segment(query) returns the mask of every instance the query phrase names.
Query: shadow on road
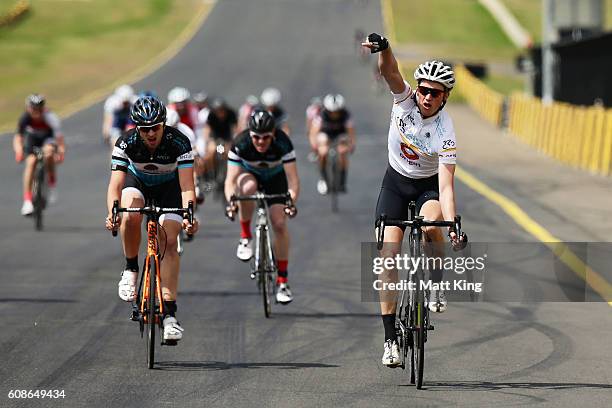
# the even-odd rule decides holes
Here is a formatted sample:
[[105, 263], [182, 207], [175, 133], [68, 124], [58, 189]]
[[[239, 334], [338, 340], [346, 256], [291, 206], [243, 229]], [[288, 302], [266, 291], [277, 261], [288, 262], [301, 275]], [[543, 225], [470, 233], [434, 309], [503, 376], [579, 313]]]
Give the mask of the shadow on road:
[[335, 318], [373, 318], [377, 317], [380, 318], [380, 314], [370, 313], [280, 313], [280, 312], [274, 315], [276, 317], [304, 318], [322, 319]]
[[[466, 381], [462, 382], [435, 382], [427, 383], [425, 389], [432, 391], [486, 391], [497, 390], [520, 389], [549, 390], [578, 389], [612, 389], [612, 384], [586, 383], [565, 383], [543, 382], [511, 382]], [[407, 384], [401, 386], [407, 386], [414, 387], [414, 385]]]
[[191, 296], [196, 297], [226, 297], [241, 296], [239, 297], [246, 296], [262, 296], [255, 290], [251, 291], [180, 291], [180, 297], [187, 297]]
[[171, 361], [167, 362], [156, 362], [156, 368], [160, 370], [175, 371], [196, 371], [219, 370], [239, 369], [243, 368], [252, 369], [268, 368], [289, 369], [320, 368], [335, 368], [340, 366], [320, 363], [293, 363], [289, 362], [285, 363], [267, 363], [263, 362], [241, 363], [229, 363], [218, 361]]

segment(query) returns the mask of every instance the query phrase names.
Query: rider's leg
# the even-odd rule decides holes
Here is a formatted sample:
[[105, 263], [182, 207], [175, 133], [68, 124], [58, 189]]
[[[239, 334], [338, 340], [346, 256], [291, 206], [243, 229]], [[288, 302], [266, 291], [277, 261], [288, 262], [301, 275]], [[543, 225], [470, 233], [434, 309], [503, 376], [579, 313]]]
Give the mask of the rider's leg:
[[24, 161], [25, 163], [23, 175], [23, 195], [24, 201], [32, 201], [32, 187], [33, 171], [36, 161], [36, 156], [32, 154], [28, 154]]
[[181, 228], [182, 217], [172, 214], [164, 214], [160, 219], [160, 223], [165, 232], [158, 233], [160, 245], [160, 253], [165, 254], [161, 266], [162, 297], [164, 301], [176, 301], [180, 264], [180, 257], [177, 250], [177, 238]]
[[274, 243], [274, 250], [277, 258], [278, 274], [278, 283], [287, 283], [288, 274], [287, 270], [289, 250], [290, 238], [286, 220], [286, 215], [284, 212], [284, 204], [274, 204], [269, 207], [271, 223], [275, 238]]
[[326, 172], [327, 157], [329, 150], [329, 139], [326, 133], [320, 133], [317, 137], [317, 144], [318, 148], [317, 151], [319, 159], [319, 168], [321, 176], [321, 179], [328, 183], [328, 176]]
[[[120, 231], [124, 252], [126, 259], [137, 259], [140, 246], [141, 236], [141, 231], [142, 215], [137, 213], [123, 213]], [[140, 207], [144, 206], [144, 196], [139, 190], [133, 187], [129, 187], [122, 190], [121, 205], [123, 207]]]
[[[239, 175], [237, 181], [237, 195], [252, 195], [256, 193], [258, 184], [257, 181], [253, 175], [249, 173], [244, 173]], [[244, 226], [249, 226], [248, 233], [249, 236], [243, 236], [243, 238], [250, 238], [250, 220], [251, 220], [255, 204], [251, 201], [241, 201], [238, 203], [239, 209], [239, 217], [243, 230], [243, 234], [246, 235], [247, 233]]]
[[48, 184], [50, 189], [54, 189], [56, 184], [56, 173], [55, 156], [54, 158], [56, 148], [54, 144], [46, 143], [43, 147], [44, 160], [46, 168]]
[[349, 164], [349, 148], [346, 139], [342, 139], [338, 144], [337, 150], [339, 155], [340, 177], [340, 185], [341, 191], [345, 189], [346, 182], [346, 178]]

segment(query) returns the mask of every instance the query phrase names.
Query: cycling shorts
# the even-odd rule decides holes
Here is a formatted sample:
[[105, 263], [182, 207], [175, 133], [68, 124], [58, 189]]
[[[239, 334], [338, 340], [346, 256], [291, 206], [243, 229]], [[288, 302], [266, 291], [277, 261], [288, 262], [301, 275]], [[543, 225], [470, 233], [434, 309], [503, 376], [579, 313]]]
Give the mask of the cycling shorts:
[[[284, 194], [288, 192], [288, 184], [285, 172], [282, 171], [274, 175], [265, 179], [253, 173], [248, 173], [254, 176], [258, 183], [258, 190], [266, 194]], [[273, 199], [268, 199], [267, 201], [268, 205], [279, 204], [285, 204], [286, 200], [281, 198], [277, 198]]]
[[36, 133], [26, 133], [24, 136], [24, 155], [29, 155], [34, 153], [34, 148], [36, 147], [40, 148], [48, 144], [55, 144], [55, 138], [52, 132], [38, 132]]
[[[146, 203], [146, 199], [153, 199], [155, 206], [170, 208], [178, 208], [183, 207], [182, 200], [181, 190], [177, 173], [175, 178], [162, 184], [150, 186], [146, 185], [132, 173], [128, 170], [125, 182], [122, 192], [137, 192]], [[160, 216], [160, 223], [165, 219], [173, 220], [182, 223], [183, 217], [178, 214], [164, 214]]]
[[[430, 200], [439, 200], [438, 174], [426, 178], [418, 179], [407, 178], [396, 171], [388, 165], [381, 187], [376, 208], [376, 220], [381, 214], [385, 214], [389, 219], [396, 219], [407, 220], [409, 216], [409, 203], [414, 200], [416, 204], [416, 213], [419, 214], [421, 208], [424, 203]], [[402, 226], [402, 231], [406, 228]]]

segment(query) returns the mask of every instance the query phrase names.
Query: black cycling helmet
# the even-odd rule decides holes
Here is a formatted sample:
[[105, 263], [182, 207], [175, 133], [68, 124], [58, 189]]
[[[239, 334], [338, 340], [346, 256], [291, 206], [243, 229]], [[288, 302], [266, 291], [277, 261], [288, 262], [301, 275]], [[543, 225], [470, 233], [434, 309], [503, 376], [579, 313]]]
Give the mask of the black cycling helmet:
[[40, 94], [35, 93], [30, 95], [26, 98], [26, 106], [33, 107], [41, 108], [44, 107], [46, 100], [44, 96]]
[[252, 113], [250, 117], [248, 126], [250, 131], [257, 133], [266, 133], [270, 132], [274, 130], [276, 125], [274, 117], [268, 112], [264, 110], [257, 110]]
[[132, 106], [130, 112], [130, 117], [133, 123], [137, 126], [150, 126], [161, 123], [164, 123], [166, 119], [166, 108], [160, 100], [152, 96], [139, 97]]

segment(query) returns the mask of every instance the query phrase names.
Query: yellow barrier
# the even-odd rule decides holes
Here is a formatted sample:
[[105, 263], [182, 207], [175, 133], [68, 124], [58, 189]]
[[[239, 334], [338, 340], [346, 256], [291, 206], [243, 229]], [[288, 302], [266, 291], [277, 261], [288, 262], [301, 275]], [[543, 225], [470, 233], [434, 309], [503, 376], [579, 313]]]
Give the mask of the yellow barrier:
[[29, 11], [30, 6], [30, 2], [27, 0], [19, 0], [8, 12], [0, 17], [0, 27], [2, 27], [10, 24], [17, 20]]
[[474, 76], [462, 65], [456, 65], [454, 69], [456, 76], [457, 90], [465, 97], [469, 104], [487, 120], [498, 127], [501, 123], [504, 98], [503, 95], [490, 89], [481, 81]]
[[544, 105], [540, 99], [520, 94], [515, 94], [510, 97], [509, 104], [509, 131], [518, 138], [542, 152], [574, 167], [586, 170], [597, 174], [608, 175], [612, 173], [611, 163], [612, 155], [612, 109], [605, 109], [601, 107], [591, 107], [573, 106], [565, 103], [555, 102], [549, 105]]

